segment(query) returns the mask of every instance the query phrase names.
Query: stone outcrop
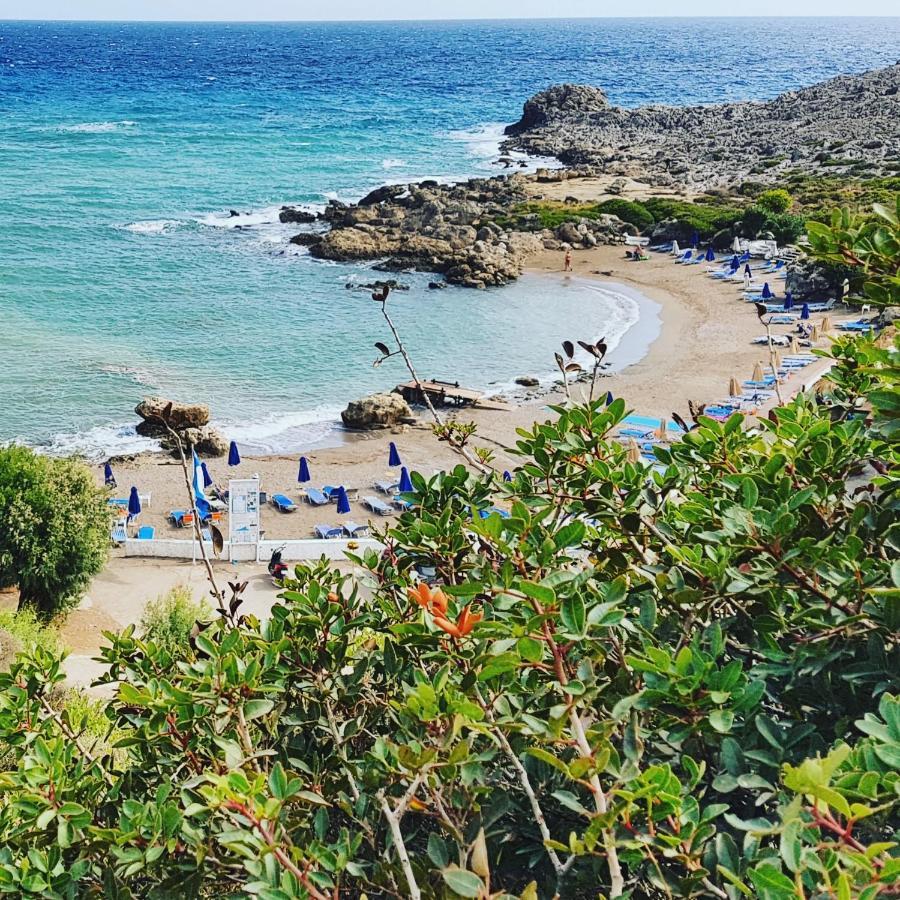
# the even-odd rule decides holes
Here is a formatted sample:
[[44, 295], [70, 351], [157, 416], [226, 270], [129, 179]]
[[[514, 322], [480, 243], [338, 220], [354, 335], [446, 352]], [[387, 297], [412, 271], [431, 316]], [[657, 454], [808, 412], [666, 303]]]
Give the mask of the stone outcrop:
[[788, 264], [785, 282], [785, 290], [791, 292], [795, 301], [816, 300], [841, 297], [843, 290], [843, 277], [839, 275], [833, 270], [807, 257], [801, 256]]
[[351, 402], [341, 414], [344, 425], [348, 428], [359, 430], [368, 430], [394, 427], [414, 419], [413, 414], [408, 404], [398, 393], [376, 393]]
[[279, 216], [279, 221], [284, 224], [290, 223], [303, 224], [309, 224], [317, 221], [318, 217], [317, 214], [298, 208], [285, 206], [280, 209]]
[[[477, 288], [503, 285], [517, 278], [530, 255], [544, 248], [546, 239], [555, 237], [551, 232], [541, 233], [538, 218], [519, 217], [510, 228], [497, 223], [508, 220], [510, 211], [530, 197], [527, 189], [535, 177], [518, 174], [487, 179], [477, 178], [458, 184], [444, 185], [434, 182], [389, 186], [371, 193], [356, 205], [330, 205], [324, 215], [332, 229], [311, 245], [310, 253], [317, 258], [341, 261], [379, 260], [374, 268], [383, 271], [418, 270], [443, 273], [448, 283]], [[612, 216], [603, 216], [596, 220], [575, 223], [570, 244], [584, 247], [616, 242], [635, 229]]]
[[521, 120], [508, 128], [504, 149], [556, 157], [568, 165], [584, 164], [598, 167], [606, 174], [635, 176], [656, 185], [706, 189], [717, 186], [733, 187], [750, 180], [765, 183], [780, 181], [788, 170], [835, 175], [854, 171], [857, 166], [868, 176], [891, 174], [900, 146], [900, 64], [857, 75], [842, 76], [762, 102], [743, 102], [691, 107], [648, 106], [630, 110], [610, 105], [600, 89], [579, 85], [558, 85], [539, 93], [525, 103]]
[[177, 455], [177, 443], [163, 424], [163, 415], [171, 428], [178, 434], [184, 447], [193, 446], [199, 455], [212, 457], [224, 455], [230, 446], [224, 436], [210, 424], [210, 411], [207, 405], [181, 403], [158, 397], [147, 397], [135, 406], [135, 413], [143, 419], [136, 427], [137, 433], [142, 436], [159, 439], [161, 446]]
[[162, 423], [162, 417], [170, 403], [171, 408], [166, 415], [167, 422], [174, 430], [179, 431], [190, 428], [197, 428], [207, 425], [210, 420], [210, 411], [208, 406], [201, 404], [186, 404], [159, 397], [147, 397], [140, 401], [135, 408], [135, 413], [143, 420], [136, 428], [138, 434], [147, 437], [158, 437], [167, 432]]

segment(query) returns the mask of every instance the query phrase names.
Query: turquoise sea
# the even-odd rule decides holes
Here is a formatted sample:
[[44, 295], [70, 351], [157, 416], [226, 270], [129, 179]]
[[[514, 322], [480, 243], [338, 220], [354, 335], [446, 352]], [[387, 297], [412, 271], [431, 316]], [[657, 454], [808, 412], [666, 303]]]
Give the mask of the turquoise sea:
[[[766, 97], [834, 75], [895, 62], [900, 41], [900, 19], [600, 19], [572, 21], [267, 25], [0, 23], [0, 441], [19, 439], [55, 450], [105, 455], [146, 446], [130, 430], [134, 403], [149, 392], [208, 402], [230, 436], [258, 449], [289, 450], [325, 436], [345, 401], [404, 379], [400, 365], [372, 369], [373, 342], [386, 336], [376, 307], [365, 292], [346, 290], [347, 281], [378, 277], [366, 268], [317, 262], [286, 241], [298, 229], [277, 224], [277, 209], [285, 203], [321, 206], [330, 197], [353, 200], [380, 183], [492, 173], [502, 124], [516, 120], [525, 98], [553, 82], [574, 81], [601, 85], [616, 104], [687, 103]], [[519, 373], [548, 371], [553, 349], [562, 337], [619, 337], [636, 320], [637, 306], [626, 296], [577, 284], [565, 289], [535, 277], [493, 292], [427, 291], [425, 275], [409, 277], [412, 291], [394, 296], [393, 307], [423, 374], [497, 389]]]

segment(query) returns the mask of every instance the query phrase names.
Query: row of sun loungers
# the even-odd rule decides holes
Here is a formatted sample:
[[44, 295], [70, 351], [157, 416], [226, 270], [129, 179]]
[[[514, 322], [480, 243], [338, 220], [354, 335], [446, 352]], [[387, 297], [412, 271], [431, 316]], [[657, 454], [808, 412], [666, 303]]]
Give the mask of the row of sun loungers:
[[352, 522], [347, 522], [340, 525], [319, 524], [315, 526], [314, 532], [318, 538], [323, 540], [344, 539], [344, 538], [355, 539], [366, 536], [369, 530], [367, 525], [362, 525]]

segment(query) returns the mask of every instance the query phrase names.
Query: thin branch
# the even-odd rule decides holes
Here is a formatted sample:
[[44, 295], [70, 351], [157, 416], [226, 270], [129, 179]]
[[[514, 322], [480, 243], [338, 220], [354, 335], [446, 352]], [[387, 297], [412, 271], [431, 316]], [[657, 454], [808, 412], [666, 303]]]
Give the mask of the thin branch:
[[418, 788], [421, 781], [421, 773], [414, 780], [398, 807], [399, 812], [392, 809], [389, 801], [382, 790], [377, 794], [382, 811], [388, 823], [392, 836], [394, 844], [408, 887], [410, 900], [421, 900], [421, 892], [416, 880], [400, 827], [400, 820], [406, 807]]

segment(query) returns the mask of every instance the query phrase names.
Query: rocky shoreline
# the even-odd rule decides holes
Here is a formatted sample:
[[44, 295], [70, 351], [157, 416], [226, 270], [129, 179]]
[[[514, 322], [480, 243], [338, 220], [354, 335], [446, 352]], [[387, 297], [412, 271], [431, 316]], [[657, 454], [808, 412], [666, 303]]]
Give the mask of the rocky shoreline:
[[[657, 106], [628, 110], [611, 106], [601, 88], [559, 84], [525, 101], [521, 120], [507, 129], [508, 137], [501, 149], [560, 159], [567, 168], [527, 174], [518, 172], [445, 185], [434, 181], [379, 187], [354, 205], [332, 201], [320, 215], [285, 206], [280, 221], [309, 226], [291, 241], [306, 247], [315, 258], [339, 261], [373, 261], [378, 272], [417, 270], [442, 274], [446, 282], [476, 288], [503, 285], [519, 277], [530, 256], [542, 251], [620, 243], [639, 230], [613, 215], [574, 217], [551, 228], [543, 227], [537, 215], [522, 214], [522, 205], [540, 198], [539, 184], [607, 178], [607, 194], [620, 194], [627, 178], [686, 197], [701, 191], [735, 192], [744, 182], [773, 183], [788, 172], [879, 175], [900, 170], [900, 64], [858, 75], [840, 77], [766, 101], [682, 108]], [[668, 233], [664, 227], [653, 235], [663, 241]], [[668, 229], [680, 238], [684, 229]]]

